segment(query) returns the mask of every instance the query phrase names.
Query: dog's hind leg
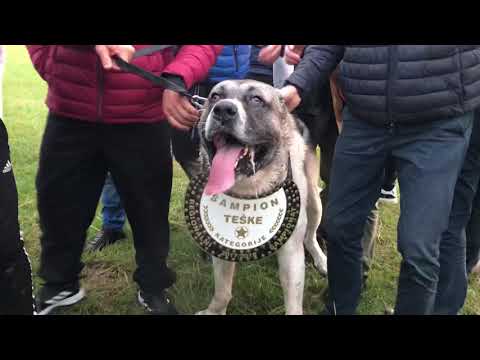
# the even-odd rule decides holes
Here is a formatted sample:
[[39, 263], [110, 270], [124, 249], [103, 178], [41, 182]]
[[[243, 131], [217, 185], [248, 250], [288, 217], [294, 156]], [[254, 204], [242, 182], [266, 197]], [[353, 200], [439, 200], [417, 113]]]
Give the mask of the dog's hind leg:
[[278, 251], [279, 275], [283, 290], [285, 307], [287, 315], [303, 315], [303, 294], [304, 288], [305, 268], [303, 239], [297, 238], [293, 237]]
[[197, 313], [197, 315], [226, 315], [226, 311], [229, 303], [232, 297], [232, 290], [234, 273], [236, 264], [233, 262], [229, 262], [213, 257], [214, 280], [215, 286], [215, 293], [207, 309]]
[[307, 189], [308, 193], [307, 200], [307, 217], [308, 221], [306, 234], [304, 242], [306, 248], [313, 258], [316, 269], [323, 275], [327, 275], [327, 258], [319, 246], [316, 235], [317, 229], [321, 221], [322, 211], [322, 206], [319, 195], [317, 183], [318, 169], [318, 160], [314, 152], [309, 148], [307, 149], [305, 159], [305, 169], [307, 180]]

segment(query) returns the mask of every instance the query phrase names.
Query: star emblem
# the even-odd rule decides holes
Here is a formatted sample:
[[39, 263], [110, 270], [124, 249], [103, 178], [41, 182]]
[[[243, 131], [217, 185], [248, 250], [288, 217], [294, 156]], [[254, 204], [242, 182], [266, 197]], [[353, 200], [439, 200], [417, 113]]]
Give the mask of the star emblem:
[[248, 229], [245, 227], [240, 227], [235, 230], [235, 235], [237, 238], [238, 239], [245, 239], [247, 237], [248, 233]]

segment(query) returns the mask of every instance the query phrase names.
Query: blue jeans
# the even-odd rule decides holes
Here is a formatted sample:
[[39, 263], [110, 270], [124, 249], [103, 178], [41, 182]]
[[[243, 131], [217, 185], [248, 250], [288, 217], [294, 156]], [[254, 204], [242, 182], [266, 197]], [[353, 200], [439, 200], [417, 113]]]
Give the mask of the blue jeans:
[[402, 257], [395, 312], [397, 314], [429, 314], [433, 312], [440, 266], [439, 259], [441, 233], [447, 228], [456, 181], [463, 163], [471, 132], [473, 113], [468, 113], [456, 118], [414, 125], [375, 126], [362, 119], [356, 119], [346, 107], [343, 113], [343, 130], [336, 144], [329, 193], [329, 200], [326, 212], [326, 224], [328, 239], [328, 277], [331, 301], [327, 306], [329, 311], [338, 314], [354, 314], [358, 305], [362, 284], [362, 236], [367, 216], [377, 200], [382, 185], [385, 162], [390, 156], [398, 173], [398, 179], [402, 195], [400, 199], [401, 214], [398, 225], [398, 249]]
[[125, 211], [119, 195], [114, 184], [110, 173], [108, 173], [106, 179], [102, 194], [102, 202], [103, 206], [102, 210], [103, 224], [103, 229], [108, 230], [121, 231], [125, 225], [126, 217]]
[[470, 273], [475, 265], [480, 261], [480, 192], [478, 189], [480, 189], [480, 184], [479, 184], [476, 195], [473, 204], [472, 212], [469, 223], [466, 230], [466, 257], [467, 273]]
[[[435, 314], [456, 315], [462, 308], [466, 299], [468, 282], [466, 263], [466, 250], [467, 244], [466, 229], [472, 214], [472, 206], [479, 183], [480, 177], [480, 118], [475, 117], [471, 139], [462, 169], [456, 184], [454, 198], [448, 228], [443, 234], [440, 246], [440, 275], [437, 296], [435, 304]], [[472, 219], [471, 228], [475, 237], [470, 242], [469, 261], [472, 262], [474, 258], [478, 258], [478, 244], [475, 247], [475, 239], [478, 243], [479, 233], [474, 228], [479, 226], [474, 223], [476, 219]]]

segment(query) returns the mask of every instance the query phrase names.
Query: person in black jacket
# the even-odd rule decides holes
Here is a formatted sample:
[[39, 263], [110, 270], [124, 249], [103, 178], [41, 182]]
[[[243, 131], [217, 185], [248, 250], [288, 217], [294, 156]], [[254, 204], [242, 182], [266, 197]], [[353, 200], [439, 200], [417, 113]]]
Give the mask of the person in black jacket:
[[[325, 211], [328, 199], [328, 190], [335, 146], [339, 133], [339, 117], [334, 111], [334, 101], [341, 101], [335, 91], [336, 87], [336, 76], [332, 76], [332, 83], [326, 83], [311, 90], [308, 94], [308, 99], [304, 99], [294, 112], [300, 120], [304, 122], [310, 132], [309, 145], [316, 151], [318, 146], [321, 155], [320, 168], [320, 178], [325, 185], [320, 194], [323, 209], [321, 222], [317, 230], [317, 240], [322, 249], [326, 252], [327, 235], [325, 229]], [[362, 258], [364, 285], [367, 279], [373, 261], [375, 241], [378, 235], [379, 213], [377, 203], [367, 217], [362, 240], [363, 253]], [[297, 65], [303, 55], [305, 45], [286, 45], [285, 50], [285, 59], [288, 64]], [[275, 45], [270, 45], [271, 50], [264, 54], [257, 53], [265, 63], [271, 63], [277, 60], [281, 52], [274, 49]], [[257, 60], [259, 64], [263, 63]]]
[[[327, 82], [332, 71], [340, 62], [340, 81], [347, 105], [343, 111], [343, 128], [336, 145], [330, 185], [326, 224], [328, 237], [328, 273], [330, 300], [327, 306], [328, 312], [336, 314], [354, 314], [357, 308], [362, 283], [361, 268], [361, 236], [367, 215], [377, 199], [383, 180], [383, 169], [387, 158], [391, 156], [395, 164], [402, 193], [401, 204], [401, 215], [398, 226], [398, 247], [402, 258], [395, 310], [395, 314], [434, 314], [440, 271], [440, 241], [442, 233], [447, 227], [456, 183], [465, 156], [472, 130], [473, 111], [480, 103], [480, 45], [388, 45], [366, 46], [312, 45], [307, 47], [303, 58], [281, 91], [288, 107], [293, 110], [313, 88]], [[444, 271], [455, 271], [460, 263], [450, 263], [451, 268]], [[454, 256], [445, 252], [444, 257]]]

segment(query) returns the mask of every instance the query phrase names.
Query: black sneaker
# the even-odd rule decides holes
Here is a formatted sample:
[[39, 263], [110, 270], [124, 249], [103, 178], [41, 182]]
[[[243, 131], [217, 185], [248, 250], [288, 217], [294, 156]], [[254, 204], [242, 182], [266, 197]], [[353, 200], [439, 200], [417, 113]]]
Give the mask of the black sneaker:
[[146, 309], [149, 314], [156, 315], [178, 315], [178, 312], [175, 307], [167, 296], [165, 292], [159, 295], [148, 294], [140, 290], [139, 290], [137, 295], [137, 299], [140, 304]]
[[126, 234], [121, 230], [104, 229], [99, 231], [93, 240], [88, 244], [87, 249], [89, 251], [100, 251], [104, 248], [122, 239], [126, 239]]
[[86, 294], [84, 289], [77, 287], [57, 287], [43, 286], [36, 298], [36, 309], [37, 315], [45, 315], [49, 314], [52, 310], [58, 307], [70, 306], [77, 303], [83, 299]]
[[395, 186], [393, 189], [389, 190], [381, 189], [381, 193], [379, 199], [379, 201], [387, 203], [397, 204], [398, 203], [398, 199], [396, 191], [396, 190]]

